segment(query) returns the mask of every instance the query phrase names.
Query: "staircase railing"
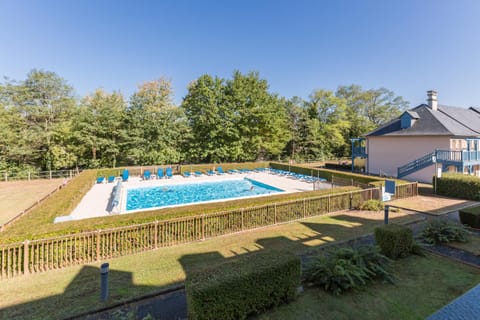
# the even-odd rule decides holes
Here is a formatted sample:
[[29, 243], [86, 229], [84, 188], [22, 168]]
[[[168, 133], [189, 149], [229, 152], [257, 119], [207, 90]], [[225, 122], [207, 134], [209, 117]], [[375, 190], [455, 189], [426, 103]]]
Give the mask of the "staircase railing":
[[401, 178], [407, 175], [422, 169], [429, 166], [434, 163], [435, 152], [433, 152], [425, 155], [406, 164], [402, 166], [397, 169], [397, 178]]

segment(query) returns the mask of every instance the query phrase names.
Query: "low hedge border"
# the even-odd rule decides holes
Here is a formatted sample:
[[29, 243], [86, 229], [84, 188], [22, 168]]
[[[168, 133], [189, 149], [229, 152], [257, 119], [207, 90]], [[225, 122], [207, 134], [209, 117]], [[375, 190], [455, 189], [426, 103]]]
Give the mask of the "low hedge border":
[[466, 208], [459, 211], [460, 222], [461, 221], [463, 225], [464, 224], [472, 228], [480, 229], [480, 206], [473, 206], [475, 207]]
[[65, 215], [72, 211], [84, 195], [91, 187], [95, 180], [97, 174], [95, 170], [89, 170], [83, 172], [63, 189], [56, 193], [56, 197], [45, 200], [46, 207], [40, 206], [32, 211], [29, 215], [21, 218], [6, 230], [0, 233], [0, 243], [7, 243], [19, 242], [27, 239], [32, 240], [103, 229], [125, 226], [150, 222], [197, 215], [251, 207], [292, 200], [316, 197], [323, 195], [340, 193], [357, 190], [360, 188], [350, 186], [337, 188], [287, 194], [283, 194], [249, 199], [241, 199], [215, 203], [203, 204], [195, 204], [183, 207], [159, 209], [150, 211], [73, 221], [56, 224], [52, 223], [55, 217]]
[[376, 228], [374, 232], [376, 242], [379, 246], [383, 254], [390, 258], [395, 259], [407, 256], [413, 251], [414, 246], [413, 233], [411, 229], [405, 226], [396, 224], [389, 224], [384, 226]]
[[260, 313], [272, 307], [291, 301], [295, 298], [297, 289], [301, 282], [301, 265], [299, 256], [278, 251], [280, 252], [255, 253], [240, 257], [216, 266], [208, 270], [188, 275], [185, 284], [189, 319], [201, 320], [214, 319], [244, 319], [251, 315]]

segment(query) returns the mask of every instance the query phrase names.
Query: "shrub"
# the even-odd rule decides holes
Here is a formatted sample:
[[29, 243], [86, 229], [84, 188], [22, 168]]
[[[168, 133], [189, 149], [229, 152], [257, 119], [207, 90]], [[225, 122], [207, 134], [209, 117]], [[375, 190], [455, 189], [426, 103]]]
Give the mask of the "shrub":
[[219, 265], [205, 272], [187, 275], [186, 285], [187, 302], [189, 319], [244, 319], [251, 314], [257, 314], [269, 308], [294, 299], [300, 282], [301, 271], [299, 257], [281, 252], [272, 252], [267, 254], [261, 253], [251, 254]]
[[480, 178], [474, 176], [470, 176], [459, 173], [445, 173], [441, 178], [433, 179], [433, 184], [437, 183], [436, 190], [437, 194], [452, 197], [473, 200], [480, 200]]
[[316, 257], [308, 263], [304, 272], [306, 282], [312, 285], [321, 287], [325, 290], [334, 294], [339, 295], [345, 291], [363, 286], [370, 280], [375, 279], [380, 279], [390, 282], [394, 282], [389, 269], [390, 260], [380, 253], [380, 249], [376, 246], [364, 246], [356, 249], [355, 248], [345, 247], [331, 249]]
[[468, 242], [468, 234], [466, 230], [461, 225], [457, 223], [451, 222], [445, 219], [435, 220], [431, 222], [426, 226], [422, 232], [422, 237], [425, 242], [429, 244], [433, 244], [455, 242]]
[[383, 254], [390, 258], [395, 259], [402, 257], [408, 256], [412, 251], [414, 245], [413, 234], [412, 230], [407, 227], [401, 225], [395, 224], [389, 224], [384, 226], [376, 228], [374, 232], [375, 234], [375, 241], [380, 247]]
[[384, 204], [382, 201], [375, 199], [370, 199], [372, 200], [368, 200], [360, 204], [359, 208], [360, 210], [373, 211], [378, 211], [383, 210], [384, 206]]
[[480, 206], [477, 206], [473, 207], [460, 210], [459, 213], [460, 221], [464, 224], [470, 227], [475, 228], [480, 228]]

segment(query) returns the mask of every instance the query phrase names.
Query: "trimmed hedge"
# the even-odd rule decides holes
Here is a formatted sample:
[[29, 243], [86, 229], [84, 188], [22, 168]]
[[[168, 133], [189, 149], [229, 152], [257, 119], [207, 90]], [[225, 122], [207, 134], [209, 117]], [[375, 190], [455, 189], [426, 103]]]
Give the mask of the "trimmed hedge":
[[[85, 170], [71, 181], [68, 185], [43, 203], [29, 214], [21, 218], [0, 234], [0, 243], [7, 243], [19, 242], [27, 239], [31, 240], [83, 232], [131, 225], [175, 218], [184, 217], [263, 205], [299, 199], [316, 197], [324, 195], [341, 193], [358, 190], [359, 188], [350, 186], [337, 188], [268, 196], [255, 198], [231, 200], [223, 202], [200, 204], [194, 204], [186, 206], [160, 209], [130, 214], [116, 215], [67, 222], [56, 224], [52, 223], [55, 217], [69, 214], [89, 190], [94, 183], [98, 174], [96, 170]], [[354, 197], [354, 206], [359, 201], [359, 197]], [[48, 210], [39, 210], [45, 206]]]
[[436, 190], [437, 194], [446, 196], [451, 197], [472, 200], [476, 201], [480, 200], [480, 178], [478, 177], [466, 175], [459, 173], [444, 173], [441, 178], [433, 178], [433, 184], [435, 190], [435, 183], [437, 183]]
[[258, 168], [265, 168], [269, 167], [269, 162], [248, 162], [244, 163], [227, 163], [209, 164], [181, 165], [180, 171], [182, 174], [186, 171], [200, 171], [205, 172], [214, 168], [222, 167], [223, 171], [226, 172], [227, 170], [238, 169], [248, 169], [252, 170]]
[[283, 252], [271, 252], [267, 253], [256, 253], [234, 259], [214, 267], [209, 270], [187, 276], [185, 284], [189, 319], [203, 320], [210, 319], [244, 319], [253, 314], [258, 314], [270, 308], [293, 300], [296, 295], [296, 291], [300, 284], [301, 271], [300, 258], [294, 255]]
[[460, 222], [461, 221], [463, 225], [464, 224], [470, 227], [480, 229], [480, 206], [476, 206], [474, 207], [466, 208], [459, 211]]
[[374, 234], [375, 232], [375, 242], [379, 245], [381, 249], [383, 254], [390, 258], [395, 259], [402, 257], [408, 256], [412, 251], [414, 247], [413, 232], [408, 227], [396, 224], [389, 224], [384, 226], [376, 228]]
[[[332, 176], [345, 179], [352, 179], [357, 182], [365, 184], [371, 184], [375, 186], [385, 185], [384, 184], [385, 179], [383, 178], [373, 176], [369, 176], [362, 174], [351, 173], [345, 172], [326, 169], [320, 169], [298, 165], [291, 165], [280, 163], [275, 162], [271, 162], [269, 167], [276, 169], [285, 170], [301, 174], [310, 175], [317, 177], [324, 178], [328, 180], [328, 181], [332, 181]], [[392, 179], [392, 180], [396, 180], [397, 184], [401, 184], [406, 183], [404, 180]]]

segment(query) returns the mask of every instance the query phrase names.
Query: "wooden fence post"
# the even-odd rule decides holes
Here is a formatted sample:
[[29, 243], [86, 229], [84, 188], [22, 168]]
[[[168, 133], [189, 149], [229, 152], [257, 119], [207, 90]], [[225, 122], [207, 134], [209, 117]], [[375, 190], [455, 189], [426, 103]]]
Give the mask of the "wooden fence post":
[[202, 214], [202, 220], [201, 218], [202, 224], [202, 240], [205, 240], [205, 214]]
[[244, 230], [244, 210], [242, 207], [241, 212], [241, 230]]
[[159, 222], [157, 221], [155, 221], [154, 228], [154, 248], [157, 249], [158, 247], [158, 230]]
[[49, 174], [49, 178], [51, 181], [52, 177], [52, 172], [50, 169]]
[[24, 252], [23, 271], [24, 275], [30, 274], [29, 273], [29, 240], [25, 240], [23, 244], [24, 244]]
[[307, 217], [306, 216], [306, 200], [304, 197], [303, 202], [303, 218]]
[[330, 200], [331, 196], [329, 193], [327, 200], [327, 213], [331, 212], [330, 211], [331, 202]]
[[100, 234], [101, 230], [97, 230], [96, 233], [96, 261], [100, 261], [100, 238], [101, 240]]
[[[277, 222], [277, 205], [278, 204], [274, 203], [274, 224], [278, 223]], [[241, 212], [243, 213], [243, 211]], [[243, 218], [243, 214], [242, 215]]]

